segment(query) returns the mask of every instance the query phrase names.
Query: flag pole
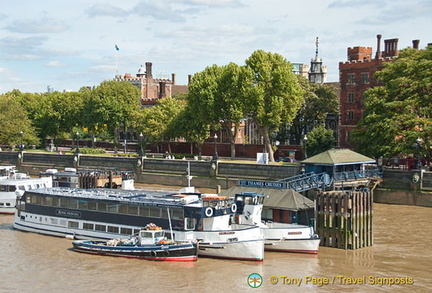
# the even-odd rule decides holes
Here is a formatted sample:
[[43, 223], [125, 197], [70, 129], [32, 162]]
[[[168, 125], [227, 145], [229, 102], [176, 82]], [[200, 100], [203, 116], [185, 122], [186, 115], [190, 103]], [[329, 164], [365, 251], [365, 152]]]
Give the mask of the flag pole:
[[118, 53], [119, 49], [117, 45], [115, 45], [116, 53], [116, 66], [115, 64], [116, 68], [116, 75], [118, 75]]

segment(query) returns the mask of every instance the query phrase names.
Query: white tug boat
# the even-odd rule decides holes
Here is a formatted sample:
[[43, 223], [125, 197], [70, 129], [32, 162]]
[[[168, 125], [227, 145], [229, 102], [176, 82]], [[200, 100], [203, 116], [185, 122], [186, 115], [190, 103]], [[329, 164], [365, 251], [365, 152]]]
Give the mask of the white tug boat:
[[15, 206], [17, 195], [21, 195], [27, 190], [29, 190], [46, 187], [52, 187], [52, 178], [32, 178], [24, 173], [17, 173], [14, 166], [0, 166], [0, 214], [14, 214], [15, 210]]
[[27, 191], [17, 199], [17, 206], [13, 227], [18, 230], [78, 239], [103, 239], [124, 238], [137, 233], [148, 223], [153, 223], [166, 231], [172, 231], [172, 240], [181, 241], [198, 242], [198, 255], [208, 257], [257, 261], [262, 261], [264, 257], [264, 240], [259, 226], [247, 224], [231, 224], [231, 217], [235, 214], [237, 207], [231, 198], [222, 197], [197, 193], [167, 192], [139, 190], [58, 188], [54, 187]]
[[293, 224], [287, 223], [267, 222], [263, 222], [261, 218], [264, 200], [267, 195], [263, 194], [250, 192], [243, 192], [235, 195], [235, 201], [238, 207], [236, 218], [236, 221], [243, 224], [258, 225], [262, 231], [265, 243], [265, 250], [270, 251], [292, 252], [301, 253], [317, 254], [319, 249], [320, 239], [318, 235], [314, 233], [314, 228], [306, 225]]

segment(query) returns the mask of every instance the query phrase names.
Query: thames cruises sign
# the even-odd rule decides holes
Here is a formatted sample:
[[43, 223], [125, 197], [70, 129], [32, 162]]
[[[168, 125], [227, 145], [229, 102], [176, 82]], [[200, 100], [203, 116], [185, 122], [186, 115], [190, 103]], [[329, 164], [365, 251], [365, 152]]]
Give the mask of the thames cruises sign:
[[265, 181], [245, 180], [239, 180], [238, 185], [241, 186], [248, 187], [267, 188], [280, 189], [284, 189], [288, 188], [288, 186], [286, 182], [275, 182]]

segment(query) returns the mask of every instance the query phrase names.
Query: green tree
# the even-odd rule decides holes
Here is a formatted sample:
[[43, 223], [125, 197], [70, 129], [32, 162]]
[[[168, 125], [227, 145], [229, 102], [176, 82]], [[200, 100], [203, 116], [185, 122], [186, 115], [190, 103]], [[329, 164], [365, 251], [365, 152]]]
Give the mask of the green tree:
[[328, 130], [321, 126], [316, 127], [307, 134], [307, 141], [305, 146], [308, 157], [310, 157], [330, 149], [334, 146], [334, 141], [335, 141], [332, 130]]
[[0, 125], [2, 125], [0, 133], [0, 143], [12, 146], [21, 144], [21, 140], [24, 145], [38, 145], [39, 141], [34, 127], [31, 122], [25, 109], [19, 102], [15, 95], [10, 96], [6, 94], [4, 95], [0, 95]]
[[270, 161], [274, 162], [274, 154], [270, 137], [271, 133], [278, 130], [283, 122], [291, 122], [294, 118], [304, 99], [304, 93], [295, 75], [292, 71], [292, 64], [288, 62], [285, 58], [276, 53], [265, 52], [262, 50], [256, 50], [246, 61], [246, 66], [252, 70], [254, 74], [254, 81], [253, 92], [250, 97], [248, 106], [250, 110], [250, 114], [261, 131], [263, 137], [266, 150], [269, 154]]
[[296, 75], [304, 92], [304, 102], [290, 126], [289, 129], [291, 143], [300, 144], [304, 134], [305, 134], [310, 130], [318, 126], [324, 126], [326, 117], [330, 113], [338, 113], [338, 98], [335, 87], [331, 85], [327, 85], [310, 83], [308, 79], [300, 75]]
[[191, 154], [193, 153], [193, 149], [192, 145], [196, 144], [198, 151], [198, 157], [201, 158], [202, 154], [202, 147], [206, 138], [208, 138], [210, 130], [210, 124], [206, 124], [199, 120], [197, 118], [193, 109], [187, 105], [176, 118], [173, 122], [173, 125], [176, 129], [179, 137], [183, 137], [186, 141], [191, 143]]
[[139, 111], [140, 107], [140, 100], [141, 94], [137, 87], [126, 81], [116, 81], [112, 80], [103, 82], [88, 94], [91, 96], [86, 99], [84, 106], [84, 112], [86, 124], [85, 126], [94, 130], [100, 126], [105, 127], [110, 131], [114, 138], [115, 151], [118, 151], [119, 141], [119, 131], [120, 127], [124, 127], [125, 131], [132, 125], [133, 119], [136, 115], [136, 111]]
[[241, 121], [247, 114], [246, 102], [251, 93], [253, 77], [253, 73], [249, 68], [232, 63], [221, 67], [214, 65], [195, 75], [189, 88], [188, 102], [191, 108], [194, 108], [198, 119], [204, 124], [211, 124], [214, 130], [222, 129], [231, 146], [231, 158], [235, 159], [235, 141]]
[[[406, 49], [401, 51], [399, 56], [393, 61], [384, 64], [384, 69], [376, 73], [375, 77], [385, 85], [369, 89], [366, 93], [364, 118], [360, 122], [351, 135], [352, 140], [358, 144], [358, 150], [363, 153], [372, 157], [406, 155], [418, 153], [430, 160], [431, 156], [432, 130], [432, 45], [424, 49]], [[421, 139], [420, 147], [416, 150], [415, 146], [417, 138]]]
[[136, 124], [136, 129], [142, 132], [149, 141], [154, 142], [167, 142], [169, 150], [171, 154], [170, 142], [176, 138], [179, 133], [176, 127], [175, 121], [185, 107], [186, 103], [184, 100], [178, 100], [171, 97], [158, 100], [157, 105], [150, 108], [144, 108], [137, 119], [139, 119]]

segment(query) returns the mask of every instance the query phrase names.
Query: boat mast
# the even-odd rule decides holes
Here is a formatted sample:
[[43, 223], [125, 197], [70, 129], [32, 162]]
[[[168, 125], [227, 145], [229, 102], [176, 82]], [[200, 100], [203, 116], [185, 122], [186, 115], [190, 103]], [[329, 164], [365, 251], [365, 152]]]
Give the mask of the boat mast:
[[169, 208], [167, 206], [167, 212], [169, 223], [170, 230], [171, 236], [171, 240], [174, 240], [173, 234], [172, 225], [171, 221]]

